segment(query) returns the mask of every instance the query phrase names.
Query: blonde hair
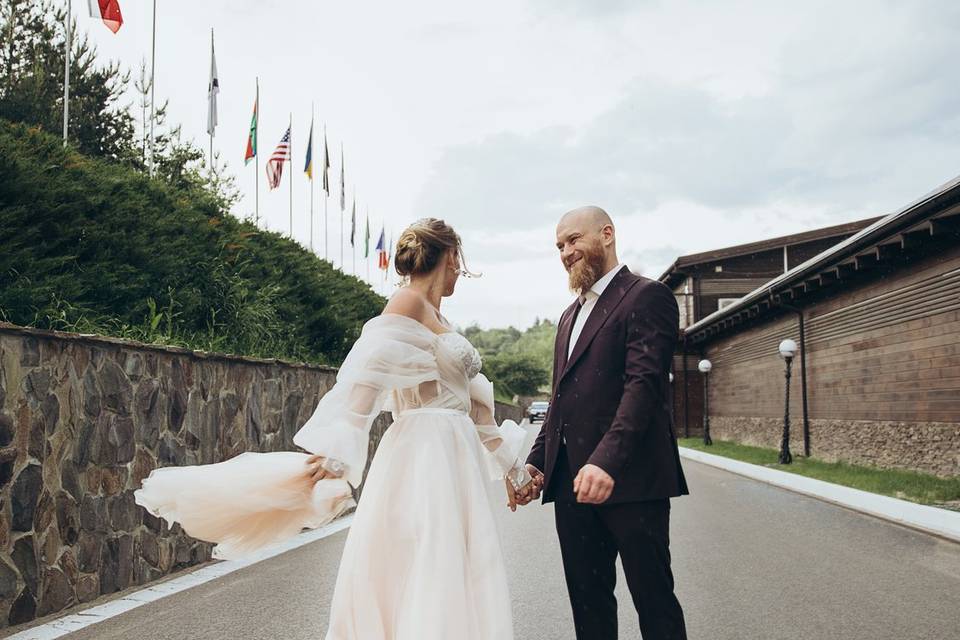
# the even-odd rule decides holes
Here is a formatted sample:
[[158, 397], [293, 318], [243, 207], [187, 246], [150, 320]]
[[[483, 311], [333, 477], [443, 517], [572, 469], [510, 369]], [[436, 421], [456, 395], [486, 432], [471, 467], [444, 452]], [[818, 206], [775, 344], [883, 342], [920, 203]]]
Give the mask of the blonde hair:
[[455, 250], [459, 256], [465, 275], [476, 276], [467, 270], [460, 237], [451, 227], [442, 220], [434, 218], [423, 218], [415, 222], [404, 230], [398, 239], [395, 251], [394, 266], [399, 275], [407, 277], [429, 273], [435, 269], [446, 251]]

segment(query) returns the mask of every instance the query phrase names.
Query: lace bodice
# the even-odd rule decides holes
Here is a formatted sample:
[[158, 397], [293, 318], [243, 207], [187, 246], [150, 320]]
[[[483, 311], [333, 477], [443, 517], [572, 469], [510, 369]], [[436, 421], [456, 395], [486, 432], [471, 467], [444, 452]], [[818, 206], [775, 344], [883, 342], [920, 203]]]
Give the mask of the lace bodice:
[[482, 365], [482, 360], [480, 355], [476, 348], [461, 334], [454, 332], [447, 332], [438, 336], [460, 361], [463, 365], [467, 378], [472, 380], [480, 372]]
[[482, 364], [480, 354], [462, 334], [451, 331], [438, 335], [433, 345], [439, 376], [437, 380], [422, 383], [415, 387], [395, 390], [392, 399], [392, 403], [388, 408], [396, 413], [415, 408], [447, 408], [470, 412], [470, 398], [461, 391], [468, 387], [468, 383], [479, 374]]

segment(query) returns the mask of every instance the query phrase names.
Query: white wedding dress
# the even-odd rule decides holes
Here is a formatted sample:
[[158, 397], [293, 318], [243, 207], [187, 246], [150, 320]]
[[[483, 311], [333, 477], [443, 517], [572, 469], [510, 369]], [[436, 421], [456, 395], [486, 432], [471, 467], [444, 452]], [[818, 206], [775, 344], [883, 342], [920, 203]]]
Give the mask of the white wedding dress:
[[513, 637], [511, 611], [504, 565], [487, 491], [489, 481], [510, 476], [522, 484], [529, 480], [519, 456], [526, 432], [511, 420], [498, 427], [493, 419], [493, 385], [480, 373], [480, 356], [465, 337], [453, 332], [437, 334], [412, 318], [387, 313], [368, 321], [339, 371], [335, 386], [321, 399], [313, 415], [294, 436], [294, 443], [306, 450], [346, 464], [345, 479], [309, 480], [305, 453], [245, 453], [217, 464], [155, 469], [135, 493], [136, 501], [154, 514], [181, 525], [190, 536], [218, 543], [214, 557], [232, 558], [330, 521], [353, 504], [348, 483], [358, 486], [366, 463], [369, 427], [381, 410], [393, 411], [394, 421], [379, 444], [344, 548], [331, 609], [327, 640], [507, 640]]

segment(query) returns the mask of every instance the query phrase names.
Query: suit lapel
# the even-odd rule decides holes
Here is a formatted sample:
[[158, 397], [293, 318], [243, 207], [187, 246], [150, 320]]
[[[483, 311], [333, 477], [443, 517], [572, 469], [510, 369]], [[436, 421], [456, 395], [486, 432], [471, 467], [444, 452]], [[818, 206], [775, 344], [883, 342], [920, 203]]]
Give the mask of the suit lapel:
[[565, 368], [567, 360], [567, 355], [569, 351], [569, 342], [571, 337], [572, 329], [579, 306], [578, 300], [575, 300], [564, 312], [558, 325], [558, 336], [556, 342], [554, 381], [558, 380], [559, 376]]
[[[597, 300], [579, 336], [573, 351], [562, 367], [561, 380], [584, 353], [596, 334], [609, 318], [613, 310], [617, 307], [628, 290], [637, 280], [626, 266], [617, 273]], [[570, 337], [568, 332], [567, 339], [568, 346]]]

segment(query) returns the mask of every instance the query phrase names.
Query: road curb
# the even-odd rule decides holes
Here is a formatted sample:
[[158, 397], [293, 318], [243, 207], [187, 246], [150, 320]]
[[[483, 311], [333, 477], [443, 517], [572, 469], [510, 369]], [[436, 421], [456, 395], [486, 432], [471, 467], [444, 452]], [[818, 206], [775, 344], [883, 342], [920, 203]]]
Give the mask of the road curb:
[[680, 453], [682, 457], [798, 493], [819, 499], [960, 543], [960, 513], [901, 500], [744, 462], [680, 446]]
[[189, 573], [167, 580], [145, 585], [140, 589], [118, 598], [75, 613], [65, 612], [60, 616], [8, 636], [4, 640], [53, 640], [116, 616], [146, 604], [189, 589], [334, 534], [351, 526], [354, 515], [349, 514], [317, 529], [303, 532], [286, 541], [269, 545], [259, 551], [248, 554], [241, 559], [216, 561]]

